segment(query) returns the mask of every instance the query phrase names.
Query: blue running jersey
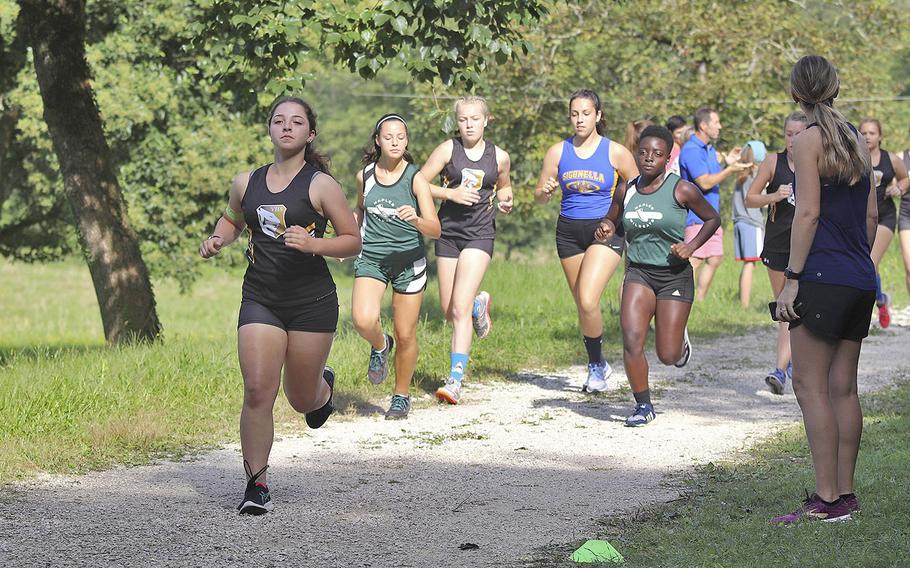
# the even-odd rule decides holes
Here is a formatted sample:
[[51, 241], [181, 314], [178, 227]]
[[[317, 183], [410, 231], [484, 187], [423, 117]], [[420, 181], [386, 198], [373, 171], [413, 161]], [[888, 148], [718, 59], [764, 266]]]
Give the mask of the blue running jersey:
[[564, 141], [561, 155], [558, 166], [558, 178], [562, 191], [562, 198], [560, 215], [570, 219], [591, 219], [602, 218], [609, 211], [618, 178], [609, 158], [610, 139], [602, 137], [595, 151], [589, 158], [583, 159], [577, 155], [571, 137]]

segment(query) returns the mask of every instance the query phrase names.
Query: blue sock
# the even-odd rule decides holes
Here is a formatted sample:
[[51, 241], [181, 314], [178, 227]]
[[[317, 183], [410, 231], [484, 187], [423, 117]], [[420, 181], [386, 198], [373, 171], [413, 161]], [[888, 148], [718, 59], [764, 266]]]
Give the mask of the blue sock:
[[469, 358], [468, 354], [458, 353], [453, 352], [451, 355], [451, 364], [450, 377], [460, 382], [463, 378], [464, 374], [466, 370]]
[[885, 300], [881, 285], [881, 278], [879, 274], [880, 273], [876, 273], [876, 301], [879, 306], [885, 303]]

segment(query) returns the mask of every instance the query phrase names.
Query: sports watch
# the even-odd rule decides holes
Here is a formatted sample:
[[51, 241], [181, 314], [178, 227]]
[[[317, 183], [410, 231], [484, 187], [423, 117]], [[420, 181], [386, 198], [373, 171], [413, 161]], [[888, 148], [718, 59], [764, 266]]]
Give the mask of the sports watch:
[[784, 271], [784, 275], [786, 279], [795, 280], [799, 280], [802, 274], [801, 272], [794, 272], [791, 268], [787, 267]]

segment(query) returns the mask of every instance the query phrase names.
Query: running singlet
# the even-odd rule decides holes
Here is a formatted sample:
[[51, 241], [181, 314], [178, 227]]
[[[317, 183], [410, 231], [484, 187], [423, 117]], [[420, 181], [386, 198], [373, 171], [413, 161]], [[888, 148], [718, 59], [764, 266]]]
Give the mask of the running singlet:
[[558, 166], [558, 178], [562, 191], [562, 197], [560, 215], [570, 219], [599, 219], [605, 216], [610, 208], [618, 178], [609, 158], [610, 140], [602, 136], [592, 156], [582, 159], [577, 154], [571, 136], [563, 142], [562, 152]]
[[665, 267], [683, 265], [689, 262], [671, 253], [671, 245], [683, 242], [687, 220], [688, 210], [675, 199], [675, 189], [681, 177], [668, 171], [663, 182], [654, 193], [642, 194], [637, 191], [637, 184], [640, 178], [635, 178], [628, 186], [625, 196], [622, 221], [627, 243], [627, 257], [630, 263]]
[[781, 185], [790, 185], [791, 193], [786, 199], [770, 204], [768, 209], [763, 253], [789, 254], [790, 244], [791, 228], [795, 211], [795, 193], [791, 191], [795, 185], [795, 174], [789, 167], [786, 150], [777, 154], [776, 167], [772, 178], [767, 187], [766, 192], [769, 195], [776, 193]]
[[[800, 280], [853, 287], [862, 290], [876, 290], [875, 269], [871, 258], [866, 225], [867, 201], [869, 196], [871, 172], [867, 172], [852, 186], [843, 181], [829, 178], [821, 178], [820, 211], [816, 232]], [[817, 126], [813, 122], [808, 128]], [[856, 127], [849, 125], [855, 133]]]
[[269, 166], [263, 166], [251, 174], [241, 206], [250, 235], [247, 256], [249, 263], [243, 282], [243, 298], [253, 300], [269, 307], [299, 305], [309, 303], [334, 291], [335, 285], [323, 257], [284, 246], [284, 235], [288, 227], [295, 225], [302, 227], [314, 238], [323, 238], [327, 222], [313, 207], [309, 198], [309, 189], [314, 176], [323, 174], [307, 162], [285, 189], [274, 194], [266, 185], [266, 174]]
[[886, 190], [894, 178], [895, 174], [890, 155], [887, 151], [880, 149], [879, 165], [873, 167], [872, 173], [876, 184], [876, 191], [878, 203], [879, 219], [896, 214], [896, 207], [893, 198], [886, 195]]
[[377, 180], [375, 174], [376, 163], [366, 165], [363, 171], [364, 189], [364, 218], [361, 227], [361, 234], [363, 242], [361, 257], [380, 262], [393, 255], [404, 261], [412, 261], [425, 256], [423, 242], [417, 229], [414, 225], [399, 218], [396, 210], [402, 206], [412, 206], [419, 214], [419, 208], [412, 189], [413, 180], [418, 170], [414, 165], [409, 163], [397, 181], [390, 185], [384, 185]]
[[491, 239], [495, 237], [495, 189], [499, 173], [494, 143], [486, 142], [483, 154], [479, 160], [474, 161], [467, 157], [462, 140], [456, 137], [453, 141], [452, 157], [441, 172], [441, 185], [445, 187], [457, 187], [461, 185], [479, 190], [480, 201], [472, 206], [459, 204], [452, 201], [444, 201], [440, 207], [438, 215], [441, 224], [442, 236], [471, 240], [482, 239]]

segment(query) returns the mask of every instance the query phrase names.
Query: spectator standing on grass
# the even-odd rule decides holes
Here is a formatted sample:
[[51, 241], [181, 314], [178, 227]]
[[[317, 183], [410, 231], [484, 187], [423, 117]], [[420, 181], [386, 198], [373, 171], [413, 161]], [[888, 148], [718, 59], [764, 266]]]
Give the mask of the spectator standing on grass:
[[871, 255], [878, 223], [877, 201], [870, 154], [859, 133], [833, 105], [839, 91], [839, 78], [832, 64], [819, 55], [800, 58], [791, 72], [790, 87], [792, 96], [812, 122], [794, 141], [796, 211], [792, 226], [789, 265], [785, 270], [786, 284], [777, 299], [777, 317], [790, 323], [794, 370], [793, 387], [802, 412], [815, 472], [815, 491], [792, 513], [774, 518], [771, 522], [787, 524], [801, 520], [846, 521], [861, 506], [854, 492], [854, 476], [862, 429], [862, 413], [857, 392], [857, 373], [862, 341], [868, 334], [876, 287], [875, 269]]
[[[716, 211], [720, 211], [720, 183], [732, 175], [750, 168], [753, 164], [740, 162], [741, 148], [735, 148], [725, 156], [726, 167], [721, 167], [713, 142], [719, 137], [722, 126], [717, 111], [707, 107], [697, 109], [694, 115], [695, 132], [687, 141], [680, 151], [680, 175], [683, 180], [693, 183], [704, 193], [707, 200]], [[717, 269], [723, 258], [723, 230], [720, 226], [707, 242], [692, 254], [691, 262], [696, 273], [696, 300], [703, 300], [707, 294]], [[700, 217], [690, 211], [685, 232], [686, 242], [691, 242], [700, 231], [703, 223]]]
[[742, 151], [741, 159], [745, 162], [752, 162], [754, 166], [739, 173], [735, 184], [732, 202], [734, 229], [734, 243], [735, 261], [743, 262], [739, 282], [739, 293], [741, 305], [748, 308], [750, 301], [753, 275], [756, 262], [760, 261], [760, 255], [763, 239], [763, 222], [761, 208], [747, 207], [745, 203], [745, 197], [755, 178], [756, 172], [766, 156], [766, 146], [760, 141], [753, 140], [746, 143]]

